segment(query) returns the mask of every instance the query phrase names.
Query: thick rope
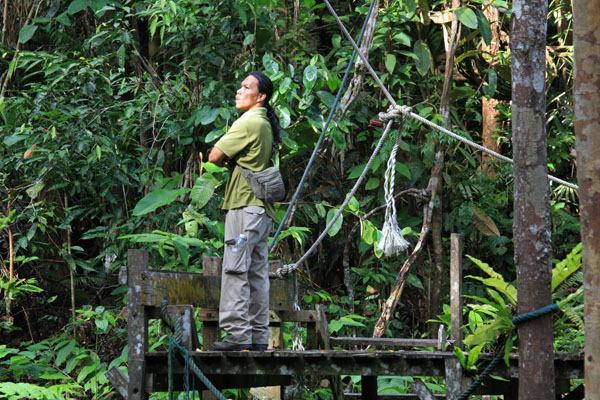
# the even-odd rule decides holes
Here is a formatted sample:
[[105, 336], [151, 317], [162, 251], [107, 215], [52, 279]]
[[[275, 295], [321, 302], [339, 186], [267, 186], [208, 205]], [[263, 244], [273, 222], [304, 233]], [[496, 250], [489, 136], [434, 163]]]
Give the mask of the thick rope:
[[[487, 377], [504, 356], [505, 346], [502, 346], [499, 352], [486, 368], [479, 376], [456, 400], [467, 400], [474, 391]], [[512, 319], [512, 323], [516, 326], [524, 322], [532, 320], [553, 312], [557, 311], [559, 308], [557, 304], [551, 304], [540, 309], [528, 313], [522, 314]]]
[[[300, 181], [287, 209], [285, 214], [280, 223], [269, 245], [269, 252], [272, 249], [292, 209], [298, 198], [300, 192], [304, 184], [310, 169], [323, 140], [338, 104], [346, 82], [355, 59], [357, 51], [361, 51], [355, 49], [352, 55], [335, 99], [321, 133], [302, 176]], [[358, 44], [360, 45], [370, 16], [376, 0], [372, 0], [371, 4], [360, 32], [358, 36]]]
[[397, 221], [397, 215], [394, 195], [396, 159], [396, 155], [400, 140], [405, 118], [402, 116], [393, 147], [387, 162], [387, 168], [385, 173], [384, 194], [385, 192], [386, 210], [384, 224], [382, 230], [382, 236], [377, 245], [377, 249], [382, 252], [387, 256], [395, 255], [406, 249], [410, 243], [405, 240], [399, 227]]
[[174, 332], [174, 336], [169, 340], [168, 365], [169, 400], [173, 400], [173, 379], [174, 371], [172, 359], [174, 356], [174, 351], [177, 349], [186, 361], [186, 374], [184, 386], [189, 390], [189, 376], [188, 371], [191, 370], [195, 376], [199, 378], [203, 385], [219, 400], [228, 400], [208, 379], [197, 365], [195, 361], [189, 357], [189, 351], [182, 343], [182, 337], [183, 337], [180, 318], [173, 323], [173, 319], [168, 315], [167, 310], [168, 301], [163, 300], [161, 304], [161, 316], [166, 325]]
[[[359, 50], [359, 48], [350, 35], [344, 25], [335, 11], [332, 7], [328, 0], [323, 0], [332, 15], [336, 20], [342, 32], [352, 45], [362, 60], [365, 66], [384, 94], [390, 102], [395, 108], [397, 104], [393, 97], [382, 82], [372, 67], [367, 59]], [[511, 164], [514, 164], [513, 160], [460, 136], [444, 127], [436, 124], [412, 112], [398, 111], [431, 127], [479, 150], [487, 153]], [[579, 190], [578, 186], [548, 174], [548, 179], [568, 187], [575, 190]]]
[[389, 132], [394, 121], [390, 119], [383, 133], [363, 171], [345, 200], [329, 223], [318, 238], [304, 255], [294, 264], [287, 264], [277, 270], [276, 275], [277, 277], [281, 278], [285, 275], [297, 269], [317, 247], [327, 234], [331, 228], [345, 209], [358, 189], [364, 178], [370, 169], [370, 167], [381, 148]]

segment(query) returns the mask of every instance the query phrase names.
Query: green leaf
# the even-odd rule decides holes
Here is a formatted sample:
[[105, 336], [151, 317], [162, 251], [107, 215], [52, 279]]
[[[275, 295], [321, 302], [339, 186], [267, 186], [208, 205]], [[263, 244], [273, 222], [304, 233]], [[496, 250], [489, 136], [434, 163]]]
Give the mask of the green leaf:
[[29, 136], [25, 135], [21, 135], [15, 134], [14, 135], [8, 136], [4, 138], [4, 144], [9, 147], [27, 138]]
[[325, 216], [326, 215], [326, 211], [324, 205], [320, 203], [316, 203], [315, 206], [317, 212], [321, 218]]
[[478, 327], [473, 334], [466, 337], [464, 341], [465, 344], [471, 346], [488, 343], [495, 341], [499, 334], [504, 333], [510, 326], [510, 324], [507, 324], [505, 320], [501, 319], [498, 319], [491, 322]]
[[395, 169], [396, 171], [405, 177], [410, 180], [411, 178], [411, 173], [409, 167], [405, 164], [398, 162], [396, 162]]
[[319, 91], [318, 90], [317, 95], [321, 100], [327, 107], [329, 109], [331, 109], [335, 100], [335, 96], [334, 96], [330, 93], [326, 91]]
[[181, 188], [179, 189], [159, 189], [148, 194], [137, 203], [133, 211], [133, 216], [140, 216], [151, 212], [162, 206], [169, 204], [174, 201], [177, 197], [186, 194], [192, 190], [188, 188]]
[[331, 136], [335, 145], [340, 149], [343, 150], [347, 149], [346, 148], [346, 142], [344, 134], [339, 129], [335, 128], [334, 127], [331, 131]]
[[109, 323], [107, 319], [105, 318], [100, 318], [102, 319], [96, 318], [94, 320], [96, 326], [99, 330], [103, 332], [104, 331], [108, 328]]
[[480, 9], [476, 9], [477, 16], [478, 26], [483, 39], [485, 43], [489, 46], [491, 42], [492, 38], [492, 33], [491, 28], [489, 22], [485, 16]]
[[[328, 232], [328, 235], [332, 237], [336, 235], [339, 231], [342, 225], [343, 221], [343, 216], [341, 213], [334, 223], [331, 227]], [[327, 225], [329, 225], [330, 221], [331, 221], [338, 210], [338, 208], [333, 208], [328, 211], [327, 216]]]
[[309, 90], [313, 88], [316, 82], [317, 76], [317, 68], [313, 65], [309, 65], [304, 69], [303, 78], [303, 82], [306, 89]]
[[501, 274], [496, 272], [487, 264], [471, 256], [467, 255], [467, 257], [481, 269], [489, 275], [491, 279], [484, 279], [477, 277], [473, 277], [476, 279], [478, 278], [487, 285], [495, 288], [505, 295], [506, 295], [510, 303], [515, 306], [517, 305], [517, 289], [509, 283], [505, 282]]
[[215, 121], [219, 114], [219, 110], [220, 109], [216, 108], [214, 109], [210, 109], [203, 113], [200, 122], [203, 125], [207, 125]]
[[421, 281], [416, 275], [409, 273], [406, 280], [407, 282], [408, 283], [413, 286], [420, 289], [424, 289], [423, 283]]
[[254, 34], [250, 34], [246, 36], [243, 42], [244, 47], [245, 46], [249, 46], [248, 45], [254, 42]]
[[388, 72], [391, 74], [393, 73], [396, 63], [396, 59], [395, 55], [391, 54], [387, 54], [385, 58], [385, 66]]
[[280, 127], [283, 129], [288, 128], [291, 123], [291, 119], [290, 110], [285, 106], [278, 106], [277, 109], [279, 115], [280, 121]]
[[217, 186], [218, 182], [211, 174], [204, 174], [196, 179], [196, 181], [190, 195], [193, 204], [197, 210], [202, 209], [209, 201], [212, 197]]
[[366, 165], [367, 164], [360, 164], [351, 168], [348, 178], [349, 179], [354, 179], [359, 177], [362, 173], [363, 172]]
[[358, 212], [360, 208], [360, 204], [358, 200], [357, 200], [355, 196], [353, 196], [349, 202], [348, 205], [348, 209], [353, 212], [356, 213]]
[[73, 351], [75, 347], [76, 343], [75, 340], [70, 340], [65, 346], [60, 349], [57, 353], [55, 362], [56, 366], [60, 366]]
[[67, 9], [68, 14], [72, 15], [82, 10], [83, 10], [89, 6], [89, 4], [87, 0], [75, 0], [70, 3], [68, 10]]
[[483, 348], [485, 344], [486, 343], [482, 343], [482, 344], [476, 346], [470, 349], [469, 352], [467, 362], [467, 369], [471, 370], [472, 369], [476, 369], [475, 365], [478, 359], [478, 357]]
[[551, 286], [553, 291], [562, 283], [572, 274], [578, 270], [582, 265], [581, 259], [582, 243], [579, 243], [567, 256], [564, 260], [556, 264], [552, 271], [552, 282]]
[[19, 33], [19, 41], [23, 44], [27, 43], [33, 36], [36, 31], [38, 27], [37, 25], [27, 25], [23, 27], [22, 27]]
[[426, 75], [429, 70], [432, 63], [432, 58], [431, 53], [427, 44], [423, 40], [419, 40], [415, 42], [414, 48], [414, 52], [417, 58], [415, 62], [419, 74], [423, 76]]
[[467, 7], [461, 7], [453, 11], [457, 17], [462, 24], [472, 29], [477, 29], [478, 25], [477, 17], [475, 13], [471, 8]]
[[377, 178], [369, 178], [369, 179], [366, 184], [365, 187], [366, 190], [372, 190], [378, 188], [380, 185], [380, 180]]
[[497, 87], [497, 74], [495, 70], [491, 69], [486, 69], [483, 71], [488, 73], [488, 85], [483, 87], [484, 94], [488, 97], [493, 97], [496, 91]]

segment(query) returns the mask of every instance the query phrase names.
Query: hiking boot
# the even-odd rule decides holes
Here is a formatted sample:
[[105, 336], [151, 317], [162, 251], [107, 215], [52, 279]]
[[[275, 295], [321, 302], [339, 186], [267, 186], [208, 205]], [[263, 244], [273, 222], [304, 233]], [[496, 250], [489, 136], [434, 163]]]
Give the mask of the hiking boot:
[[250, 349], [251, 351], [255, 351], [262, 352], [267, 350], [268, 348], [268, 344], [252, 344]]
[[210, 349], [214, 351], [239, 351], [250, 350], [252, 346], [251, 344], [244, 344], [234, 343], [225, 341], [223, 342], [217, 342], [213, 343]]

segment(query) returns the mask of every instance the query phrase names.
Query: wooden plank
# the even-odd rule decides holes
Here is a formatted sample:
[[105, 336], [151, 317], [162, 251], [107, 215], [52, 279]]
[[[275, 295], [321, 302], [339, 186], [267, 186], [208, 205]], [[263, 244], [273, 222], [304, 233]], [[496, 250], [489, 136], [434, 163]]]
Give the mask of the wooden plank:
[[374, 346], [403, 347], [433, 347], [437, 348], [439, 341], [438, 339], [419, 339], [397, 338], [369, 338], [347, 337], [330, 337], [329, 340], [332, 345], [337, 345], [344, 344], [351, 345]]
[[[399, 394], [380, 394], [374, 399], [364, 399], [367, 400], [395, 400], [399, 399], [404, 400], [417, 400], [420, 398], [415, 394], [403, 394], [397, 393]], [[362, 394], [358, 393], [345, 393], [343, 398], [352, 399], [363, 399]], [[437, 399], [446, 399], [445, 395], [437, 394], [433, 396]]]
[[145, 354], [148, 349], [148, 318], [142, 298], [143, 294], [143, 281], [147, 273], [148, 259], [148, 252], [141, 250], [132, 250], [130, 249], [128, 253], [128, 347], [128, 370], [129, 382], [127, 399], [132, 400], [142, 400], [148, 397], [145, 392], [145, 385], [146, 365]]
[[105, 373], [110, 382], [120, 395], [123, 399], [127, 399], [128, 393], [129, 378], [116, 366], [114, 366]]

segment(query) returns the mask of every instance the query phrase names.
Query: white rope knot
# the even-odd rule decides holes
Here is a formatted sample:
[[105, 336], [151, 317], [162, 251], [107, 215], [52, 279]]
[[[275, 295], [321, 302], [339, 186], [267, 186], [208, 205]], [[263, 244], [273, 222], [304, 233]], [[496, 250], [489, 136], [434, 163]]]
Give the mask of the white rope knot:
[[278, 268], [276, 272], [276, 276], [279, 278], [283, 278], [288, 274], [294, 270], [294, 264], [286, 264], [282, 267]]
[[408, 106], [402, 105], [393, 105], [389, 107], [387, 112], [380, 112], [378, 115], [380, 119], [384, 122], [394, 119], [402, 118], [412, 112], [412, 108]]

